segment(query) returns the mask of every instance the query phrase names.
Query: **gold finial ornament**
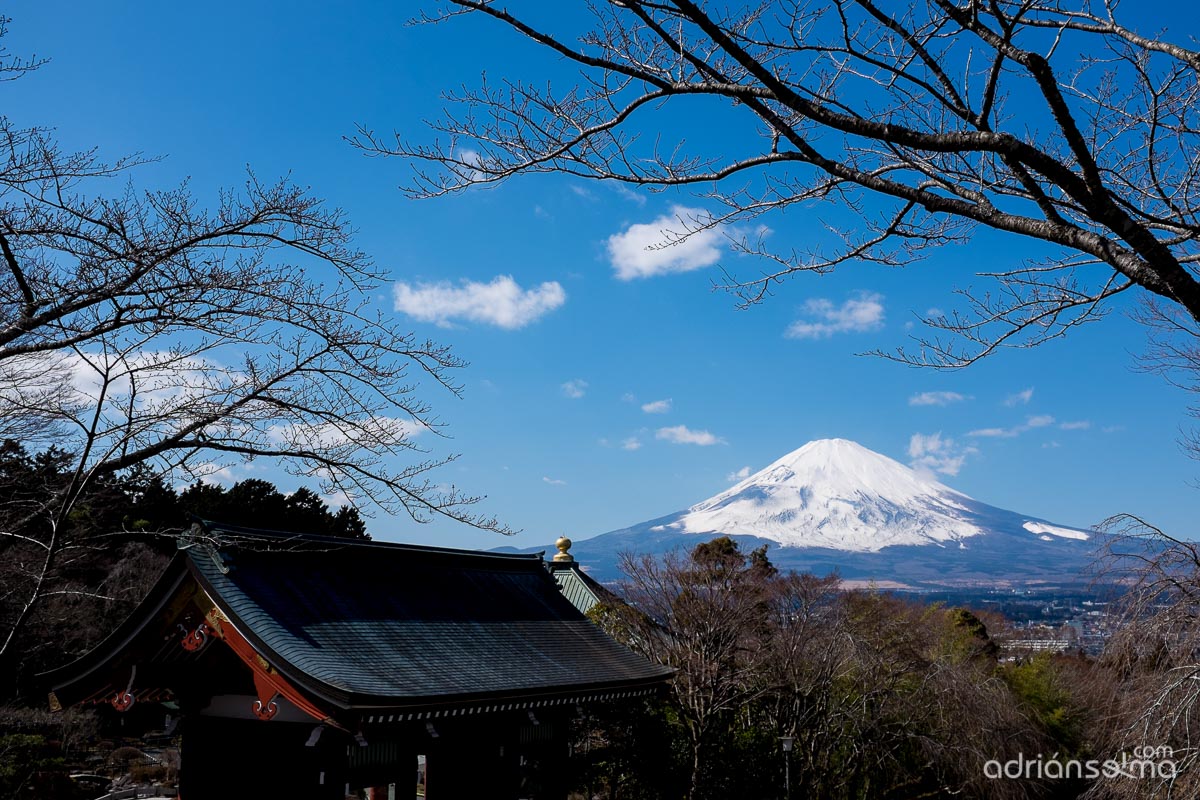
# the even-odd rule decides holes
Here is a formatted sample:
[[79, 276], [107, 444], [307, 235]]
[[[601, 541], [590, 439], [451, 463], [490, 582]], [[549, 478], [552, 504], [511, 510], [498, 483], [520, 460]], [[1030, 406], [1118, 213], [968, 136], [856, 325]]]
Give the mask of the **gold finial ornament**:
[[572, 541], [568, 538], [563, 536], [556, 541], [555, 545], [559, 552], [553, 557], [553, 561], [558, 562], [570, 562], [574, 561], [573, 556], [569, 554], [569, 550], [572, 545]]

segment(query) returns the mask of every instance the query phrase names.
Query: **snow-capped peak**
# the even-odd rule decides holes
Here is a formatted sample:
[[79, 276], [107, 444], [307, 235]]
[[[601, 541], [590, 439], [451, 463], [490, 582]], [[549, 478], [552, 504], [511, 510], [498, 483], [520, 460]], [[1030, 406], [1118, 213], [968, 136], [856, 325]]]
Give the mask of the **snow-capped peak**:
[[738, 492], [741, 488], [752, 485], [781, 484], [800, 486], [823, 484], [848, 492], [875, 494], [893, 501], [933, 495], [950, 495], [970, 500], [967, 496], [886, 456], [871, 450], [856, 442], [840, 438], [813, 440], [780, 458], [761, 471], [747, 478], [725, 492], [699, 505], [710, 503], [723, 495]]
[[786, 546], [831, 548], [845, 551], [872, 552], [891, 545], [956, 543], [985, 531], [972, 520], [972, 499], [887, 457], [846, 439], [823, 439], [806, 444], [720, 494], [689, 508], [674, 525], [687, 533], [721, 532], [752, 535], [770, 539]]

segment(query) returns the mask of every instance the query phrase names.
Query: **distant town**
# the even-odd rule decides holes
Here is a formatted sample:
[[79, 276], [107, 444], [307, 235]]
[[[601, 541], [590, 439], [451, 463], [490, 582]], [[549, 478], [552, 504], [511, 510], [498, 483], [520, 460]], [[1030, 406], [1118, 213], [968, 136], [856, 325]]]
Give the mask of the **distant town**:
[[896, 592], [896, 594], [916, 601], [966, 607], [1000, 615], [1010, 623], [1011, 627], [1001, 627], [992, 632], [992, 636], [1003, 649], [1004, 657], [1013, 659], [1037, 652], [1067, 653], [1080, 652], [1097, 657], [1121, 621], [1116, 613], [1118, 592], [1115, 588], [1097, 587], [1095, 592], [1073, 591], [1054, 591], [1045, 593], [1030, 589], [1005, 589], [915, 592]]

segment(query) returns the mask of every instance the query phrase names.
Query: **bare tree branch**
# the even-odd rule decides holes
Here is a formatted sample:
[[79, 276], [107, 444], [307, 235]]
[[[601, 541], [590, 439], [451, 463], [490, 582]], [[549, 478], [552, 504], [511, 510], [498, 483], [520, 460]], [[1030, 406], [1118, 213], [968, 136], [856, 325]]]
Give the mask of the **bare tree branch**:
[[[423, 144], [362, 129], [351, 141], [369, 155], [399, 156], [413, 167], [410, 196], [435, 197], [526, 173], [560, 173], [657, 189], [697, 186], [721, 225], [731, 226], [787, 207], [838, 203], [859, 214], [859, 225], [839, 224], [840, 249], [779, 252], [757, 243], [734, 248], [767, 259], [771, 265], [759, 275], [729, 277], [722, 285], [747, 305], [762, 301], [781, 281], [802, 272], [822, 272], [860, 260], [907, 265], [937, 244], [968, 239], [979, 225], [1049, 244], [1059, 254], [1010, 272], [994, 294], [964, 290], [968, 307], [933, 324], [934, 337], [890, 357], [938, 368], [962, 367], [1002, 348], [1035, 346], [1102, 315], [1115, 295], [1133, 287], [1200, 319], [1200, 287], [1192, 265], [1200, 255], [1198, 205], [1200, 56], [1194, 49], [1119, 23], [1107, 5], [1034, 0], [958, 4], [945, 0], [918, 0], [894, 9], [868, 0], [759, 0], [745, 7], [715, 8], [688, 1], [593, 3], [590, 30], [570, 32], [550, 16], [478, 0], [448, 0], [444, 13], [425, 14], [423, 21], [448, 22], [468, 14], [485, 16], [581, 69], [581, 84], [559, 92], [506, 79], [501, 90], [487, 85], [450, 96], [446, 114], [432, 126], [446, 141]], [[655, 129], [655, 118], [700, 97], [725, 99], [732, 122], [749, 118], [757, 130], [723, 155], [692, 155], [641, 134]], [[1059, 273], [1054, 281], [1042, 280], [1048, 268]]]

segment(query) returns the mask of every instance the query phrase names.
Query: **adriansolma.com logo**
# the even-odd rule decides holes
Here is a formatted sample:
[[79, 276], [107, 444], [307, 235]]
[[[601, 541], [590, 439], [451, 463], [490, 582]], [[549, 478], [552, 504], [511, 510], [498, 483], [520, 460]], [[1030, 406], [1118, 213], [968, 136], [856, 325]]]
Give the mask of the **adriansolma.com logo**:
[[990, 760], [984, 763], [984, 775], [990, 779], [1096, 779], [1101, 778], [1174, 779], [1179, 771], [1171, 746], [1138, 746], [1116, 759], [1096, 760], [1062, 759], [1056, 755], [1045, 757], [1040, 754], [1033, 758], [1027, 758], [1023, 753], [1008, 761]]

